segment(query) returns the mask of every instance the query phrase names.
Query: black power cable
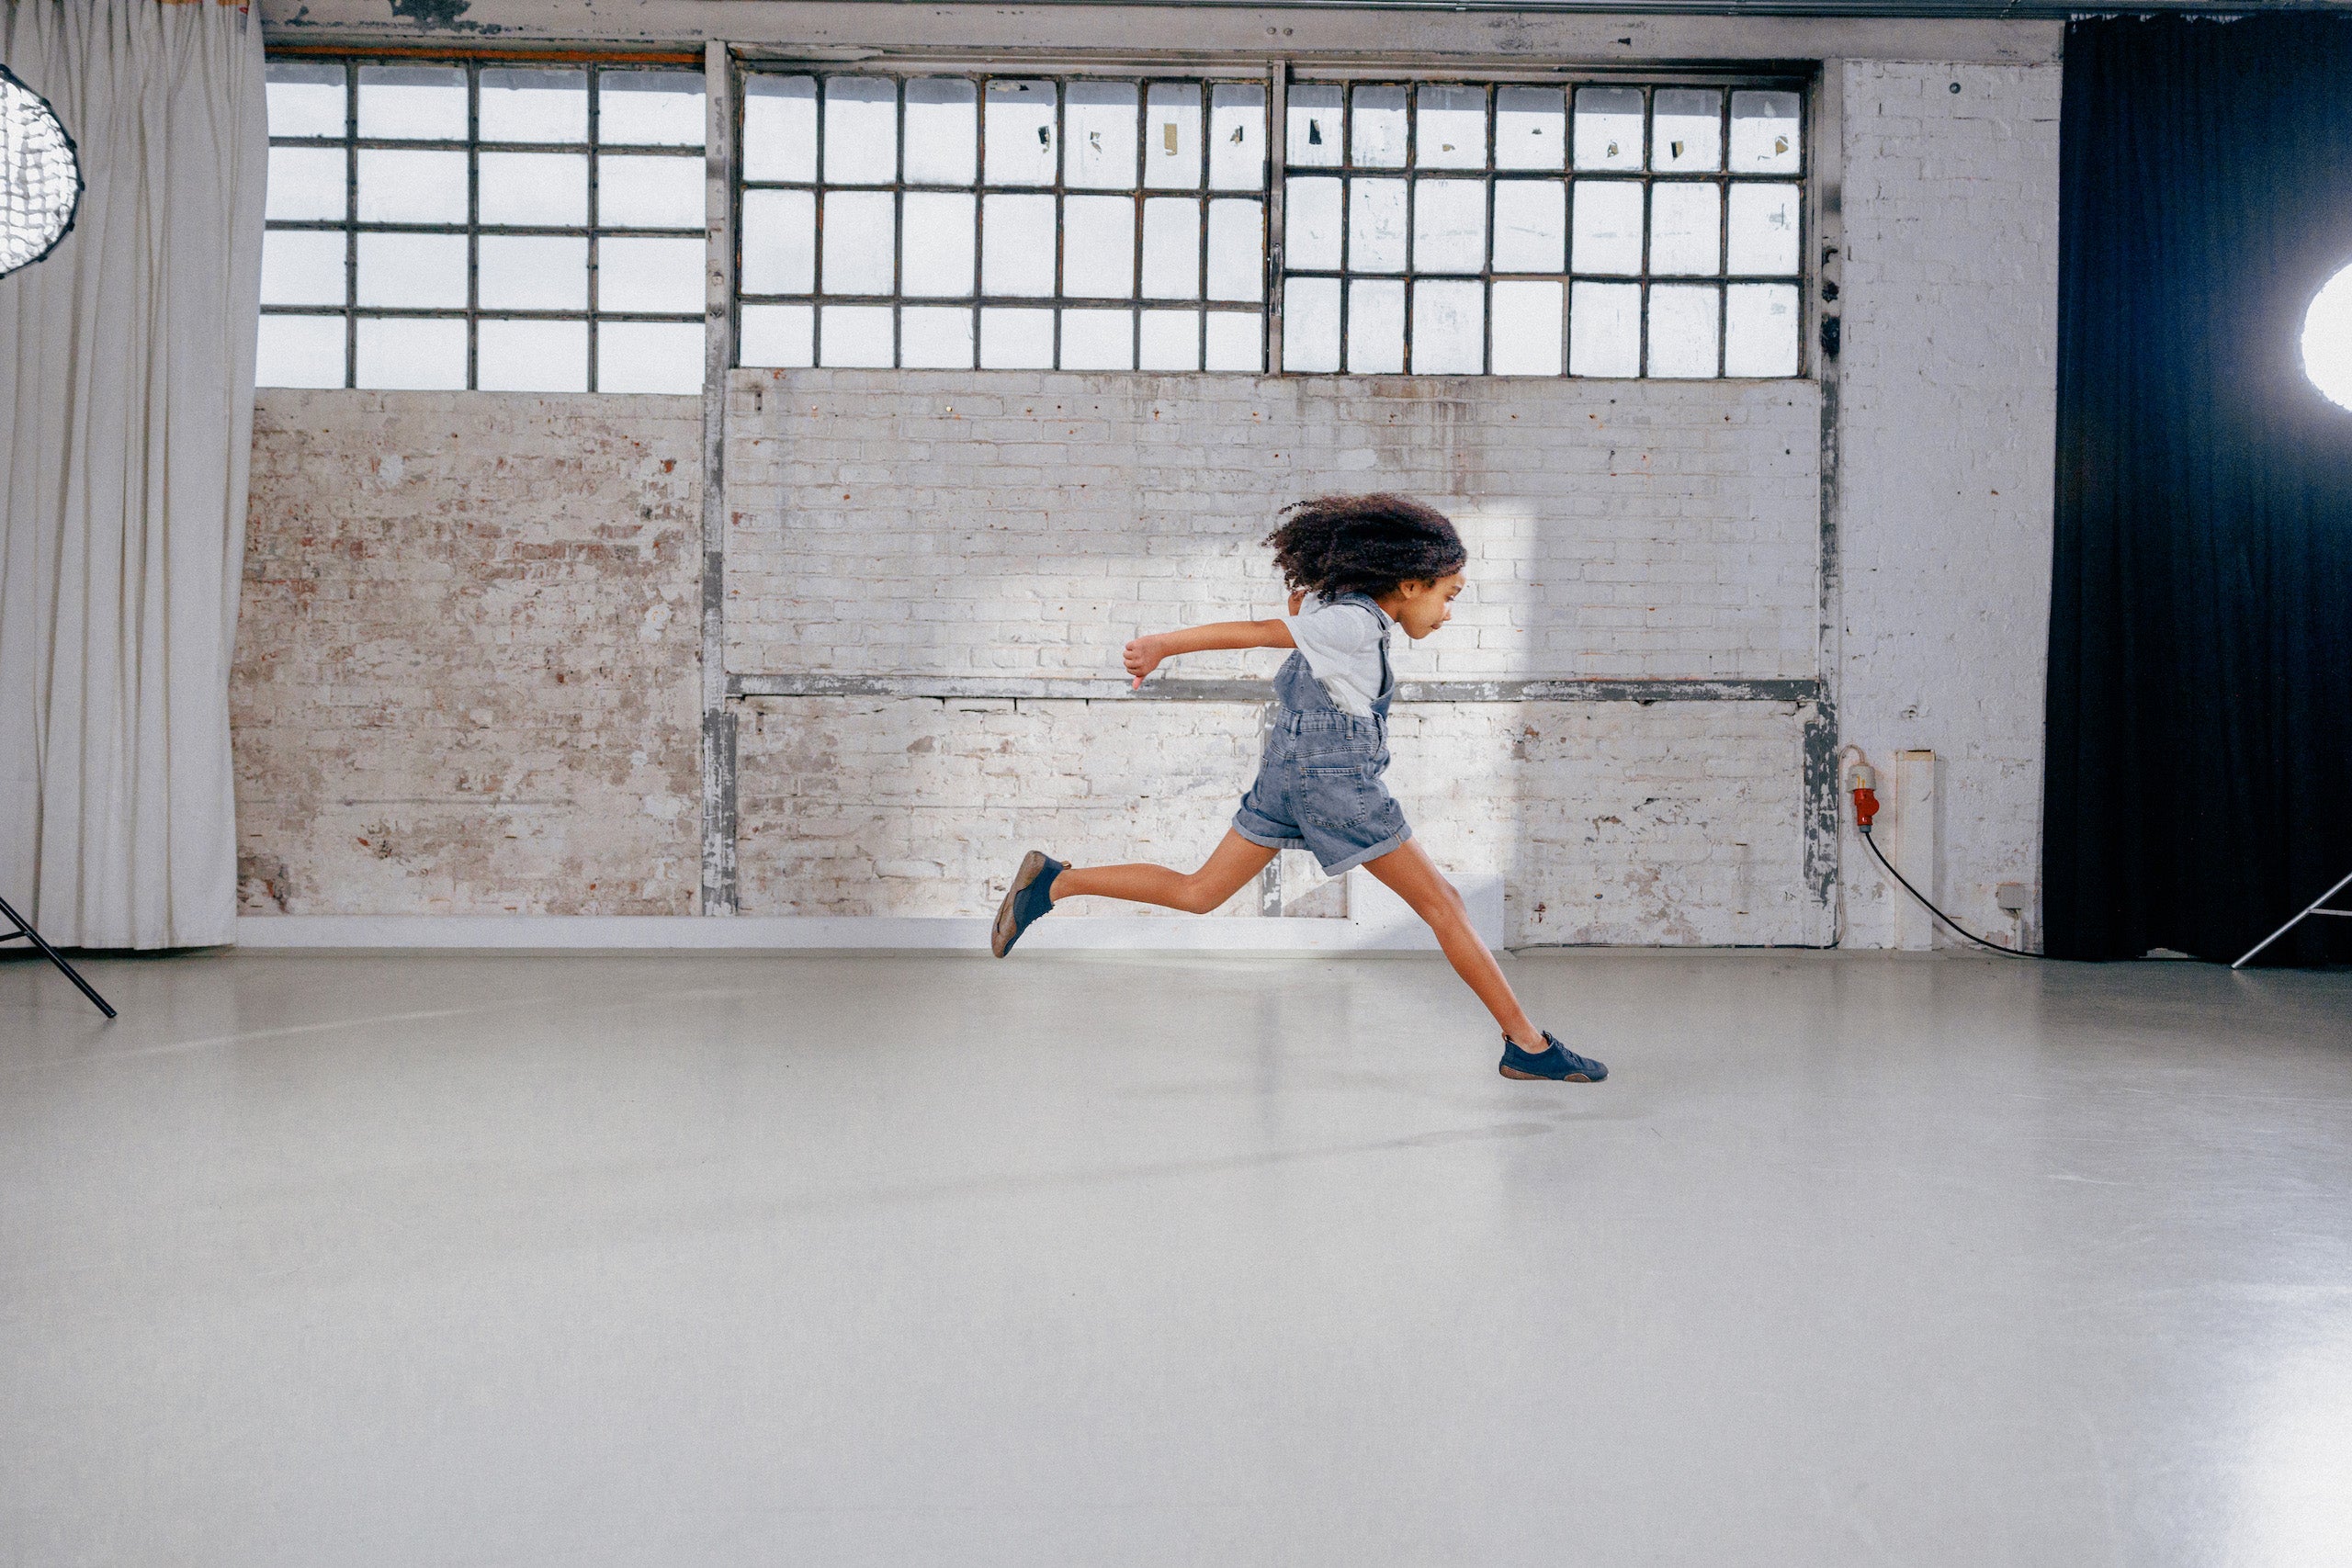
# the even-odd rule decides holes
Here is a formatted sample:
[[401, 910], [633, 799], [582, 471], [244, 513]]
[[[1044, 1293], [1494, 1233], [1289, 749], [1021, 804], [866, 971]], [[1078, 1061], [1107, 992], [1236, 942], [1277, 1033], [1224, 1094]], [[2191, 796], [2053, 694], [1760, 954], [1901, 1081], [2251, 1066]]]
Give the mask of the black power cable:
[[1966, 930], [1938, 908], [1906, 880], [1877, 848], [1870, 824], [1858, 823], [1860, 835], [1878, 862], [1895, 881], [1934, 916], [1963, 938], [1998, 954], [2015, 959], [2045, 959], [2047, 955], [1997, 945]]

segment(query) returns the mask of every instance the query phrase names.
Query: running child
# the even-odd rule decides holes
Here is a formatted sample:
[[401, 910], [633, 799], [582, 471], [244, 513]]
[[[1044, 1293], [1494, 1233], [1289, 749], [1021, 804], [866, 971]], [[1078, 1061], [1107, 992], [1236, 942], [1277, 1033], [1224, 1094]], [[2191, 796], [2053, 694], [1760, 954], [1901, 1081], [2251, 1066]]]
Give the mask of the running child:
[[995, 919], [991, 950], [1000, 958], [1059, 899], [1079, 896], [1110, 897], [1195, 913], [1213, 911], [1252, 879], [1283, 848], [1309, 849], [1330, 876], [1360, 865], [1396, 893], [1430, 926], [1452, 965], [1491, 1012], [1505, 1036], [1499, 1069], [1506, 1077], [1596, 1083], [1607, 1076], [1603, 1064], [1573, 1052], [1527, 1017], [1492, 955], [1474, 930], [1462, 899], [1419, 844], [1381, 777], [1389, 761], [1387, 716], [1396, 686], [1388, 655], [1393, 627], [1419, 641], [1444, 625], [1465, 581], [1466, 549], [1450, 520], [1427, 505], [1393, 494], [1328, 497], [1295, 503], [1268, 539], [1291, 592], [1288, 615], [1261, 621], [1221, 623], [1140, 637], [1125, 645], [1123, 663], [1136, 685], [1170, 657], [1216, 649], [1277, 648], [1295, 649], [1274, 678], [1279, 711], [1266, 740], [1259, 772], [1224, 839], [1199, 870], [1187, 874], [1150, 863], [1071, 868], [1034, 849], [1024, 856]]

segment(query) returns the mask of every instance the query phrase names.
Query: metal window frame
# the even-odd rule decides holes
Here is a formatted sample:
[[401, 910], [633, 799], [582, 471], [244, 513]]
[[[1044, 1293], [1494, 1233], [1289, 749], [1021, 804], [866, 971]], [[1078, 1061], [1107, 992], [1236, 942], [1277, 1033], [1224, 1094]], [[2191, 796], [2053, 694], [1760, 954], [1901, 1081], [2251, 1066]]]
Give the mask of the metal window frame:
[[[707, 156], [706, 146], [604, 142], [601, 138], [601, 81], [606, 73], [704, 74], [701, 61], [664, 55], [475, 51], [271, 50], [271, 62], [334, 64], [343, 71], [344, 128], [341, 137], [271, 136], [268, 146], [341, 151], [345, 160], [345, 206], [340, 220], [267, 220], [266, 231], [339, 232], [345, 241], [344, 299], [341, 305], [261, 305], [261, 315], [340, 319], [344, 321], [344, 389], [357, 389], [357, 329], [361, 320], [455, 320], [466, 322], [465, 390], [479, 387], [480, 327], [483, 321], [545, 321], [584, 323], [586, 391], [600, 391], [600, 329], [609, 323], [702, 324], [705, 311], [605, 310], [600, 302], [601, 243], [607, 239], [707, 240], [705, 225], [665, 227], [616, 226], [601, 221], [601, 160], [605, 156], [663, 156], [697, 170]], [[466, 299], [462, 306], [413, 307], [368, 305], [358, 300], [359, 237], [372, 233], [461, 235], [467, 242]], [[586, 96], [586, 141], [575, 142], [485, 141], [481, 134], [481, 74], [482, 69], [580, 69]], [[401, 223], [363, 220], [359, 214], [358, 155], [368, 151], [458, 152], [466, 157], [467, 218], [463, 222]], [[480, 219], [481, 161], [484, 152], [574, 155], [586, 160], [585, 222], [574, 225], [484, 225]], [[489, 237], [560, 237], [582, 239], [586, 252], [583, 303], [579, 310], [484, 307], [481, 304], [480, 259], [485, 231]], [[466, 93], [466, 133], [463, 139], [403, 139], [361, 136], [359, 130], [359, 73], [369, 67], [462, 70]]]
[[[1329, 72], [1309, 65], [1295, 70], [1292, 85], [1340, 88], [1340, 161], [1304, 165], [1285, 157], [1283, 184], [1294, 176], [1336, 180], [1340, 193], [1339, 266], [1287, 267], [1283, 277], [1331, 278], [1340, 284], [1340, 365], [1334, 371], [1279, 369], [1293, 376], [1493, 374], [1493, 286], [1498, 281], [1557, 282], [1563, 290], [1559, 379], [1806, 379], [1815, 372], [1804, 324], [1812, 231], [1810, 129], [1814, 117], [1812, 82], [1785, 72], [1613, 73], [1566, 72], [1544, 76], [1357, 71]], [[1497, 270], [1492, 262], [1496, 186], [1506, 180], [1556, 180], [1564, 188], [1564, 270], [1555, 273]], [[1790, 378], [1731, 378], [1727, 373], [1729, 288], [1739, 284], [1778, 284], [1796, 290], [1797, 368]], [[1480, 269], [1423, 273], [1414, 266], [1416, 202], [1422, 179], [1483, 180], [1486, 197], [1485, 258]], [[1413, 288], [1422, 280], [1477, 282], [1485, 311], [1477, 372], [1430, 372], [1412, 369]], [[1638, 289], [1636, 369], [1633, 377], [1581, 376], [1571, 367], [1573, 290], [1577, 283], [1625, 285]], [[1578, 271], [1574, 245], [1574, 187], [1583, 179], [1642, 187], [1641, 260], [1634, 274]], [[1798, 197], [1797, 269], [1785, 275], [1734, 273], [1729, 256], [1731, 190], [1741, 185], [1794, 186]], [[1712, 288], [1715, 312], [1715, 368], [1712, 377], [1660, 377], [1651, 373], [1649, 330], [1652, 288], [1657, 285]], [[1660, 185], [1706, 185], [1718, 191], [1717, 268], [1711, 274], [1657, 274], [1650, 267], [1655, 188]], [[1495, 160], [1497, 90], [1516, 85], [1560, 86], [1566, 96], [1562, 170], [1502, 170]], [[1631, 88], [1643, 93], [1644, 156], [1639, 170], [1578, 172], [1574, 165], [1575, 94], [1587, 86]], [[1800, 168], [1792, 174], [1739, 173], [1729, 167], [1733, 95], [1741, 90], [1791, 92], [1797, 97]], [[1419, 94], [1430, 85], [1484, 89], [1486, 145], [1480, 168], [1423, 168], [1419, 164]], [[1719, 162], [1713, 171], [1662, 171], [1655, 168], [1657, 94], [1685, 86], [1718, 90]], [[1363, 372], [1349, 365], [1349, 325], [1355, 281], [1396, 281], [1406, 291], [1399, 370]], [[1351, 266], [1356, 181], [1394, 180], [1405, 186], [1405, 265], [1394, 272], [1361, 272]], [[1365, 87], [1396, 87], [1406, 94], [1406, 144], [1400, 164], [1358, 164], [1353, 132], [1356, 91]]]
[[[749, 100], [742, 85], [750, 76], [808, 77], [815, 84], [817, 111], [811, 180], [769, 180], [736, 176], [737, 267], [741, 269], [741, 202], [753, 190], [807, 191], [814, 206], [811, 289], [804, 293], [737, 293], [738, 328], [742, 306], [802, 306], [811, 310], [811, 360], [821, 361], [821, 311], [828, 305], [869, 305], [891, 310], [893, 367], [904, 360], [903, 313], [908, 308], [970, 310], [974, 370], [997, 368], [981, 364], [981, 311], [991, 309], [1046, 310], [1052, 313], [1051, 367], [1060, 366], [1062, 315], [1068, 310], [1124, 310], [1129, 314], [1129, 371], [1148, 374], [1262, 374], [1271, 363], [1269, 265], [1273, 232], [1272, 131], [1255, 187], [1221, 188], [1212, 184], [1210, 140], [1218, 85], [1248, 85], [1272, 99], [1266, 77], [1171, 62], [1098, 64], [1049, 71], [1025, 62], [808, 61], [765, 57], [737, 60], [737, 96]], [[827, 179], [825, 85], [842, 78], [885, 78], [896, 83], [894, 177], [888, 183], [842, 185]], [[1137, 134], [1135, 184], [1116, 187], [1073, 186], [1067, 178], [1067, 122], [1069, 86], [1086, 82], [1131, 85], [1136, 90]], [[974, 202], [972, 291], [954, 296], [909, 296], [902, 282], [905, 197], [911, 193], [967, 195]], [[964, 81], [972, 86], [975, 134], [972, 180], [956, 186], [906, 178], [907, 83], [941, 76]], [[888, 193], [893, 202], [891, 286], [888, 293], [838, 295], [825, 291], [823, 270], [825, 197], [833, 193]], [[1054, 171], [1050, 184], [991, 185], [987, 175], [989, 87], [998, 81], [1047, 82], [1053, 86]], [[986, 289], [987, 199], [990, 195], [1046, 197], [1055, 202], [1054, 290], [1045, 295], [991, 295]], [[1071, 197], [1126, 198], [1132, 203], [1131, 292], [1122, 298], [1068, 294], [1067, 201]], [[1145, 183], [1148, 159], [1143, 141], [1153, 86], [1171, 83], [1193, 86], [1200, 96], [1198, 183], [1188, 186], [1156, 186]], [[1188, 299], [1157, 299], [1142, 292], [1146, 203], [1158, 199], [1193, 201], [1197, 214], [1196, 293]], [[1260, 224], [1261, 282], [1255, 301], [1209, 298], [1209, 240], [1213, 205], [1221, 199], [1255, 202]], [[1188, 372], [1142, 369], [1142, 315], [1151, 310], [1190, 310], [1196, 319], [1194, 367]], [[1219, 313], [1250, 317], [1259, 324], [1260, 371], [1211, 370], [1207, 364], [1208, 316]], [[1260, 107], [1272, 124], [1269, 101]]]

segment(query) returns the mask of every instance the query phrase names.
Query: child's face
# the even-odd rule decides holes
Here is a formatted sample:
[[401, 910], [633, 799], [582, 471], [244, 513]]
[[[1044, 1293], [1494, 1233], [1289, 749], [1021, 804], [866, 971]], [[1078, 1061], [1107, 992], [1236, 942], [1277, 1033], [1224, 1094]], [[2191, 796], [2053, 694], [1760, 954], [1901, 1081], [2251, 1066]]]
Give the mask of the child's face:
[[1414, 641], [1427, 637], [1450, 619], [1452, 603], [1466, 585], [1465, 574], [1458, 571], [1433, 581], [1404, 582], [1378, 603]]

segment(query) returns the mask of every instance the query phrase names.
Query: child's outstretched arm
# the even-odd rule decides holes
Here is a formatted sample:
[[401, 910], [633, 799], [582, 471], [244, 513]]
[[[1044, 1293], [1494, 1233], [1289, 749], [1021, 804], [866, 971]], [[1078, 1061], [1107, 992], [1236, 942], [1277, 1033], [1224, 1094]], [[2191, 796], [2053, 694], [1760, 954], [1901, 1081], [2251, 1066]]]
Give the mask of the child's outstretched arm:
[[[1203, 651], [1256, 648], [1293, 648], [1296, 646], [1287, 625], [1281, 619], [1216, 623], [1139, 637], [1125, 644], [1122, 660], [1136, 687], [1165, 660], [1182, 654]], [[1303, 595], [1295, 592], [1291, 596], [1291, 613], [1296, 615]]]

